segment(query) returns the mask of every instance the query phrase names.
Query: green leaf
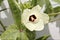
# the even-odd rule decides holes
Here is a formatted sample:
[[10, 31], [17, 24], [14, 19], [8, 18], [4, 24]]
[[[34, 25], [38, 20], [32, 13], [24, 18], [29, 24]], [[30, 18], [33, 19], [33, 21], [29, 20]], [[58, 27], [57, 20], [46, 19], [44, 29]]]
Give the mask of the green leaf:
[[17, 30], [17, 26], [15, 25], [11, 25], [11, 27], [10, 25], [4, 33], [2, 33], [1, 38], [3, 40], [16, 40], [16, 39], [19, 35], [20, 34], [18, 28]]
[[45, 0], [46, 8], [45, 13], [47, 13], [48, 14], [53, 12], [53, 9], [51, 4], [49, 0]]
[[19, 4], [22, 10], [23, 12], [23, 10], [28, 8], [28, 9], [32, 8], [31, 1], [29, 1], [22, 3], [21, 1], [20, 4]]
[[1, 4], [3, 1], [4, 0], [0, 0], [0, 6]]
[[41, 7], [45, 4], [45, 0], [37, 0], [37, 4], [41, 6]]
[[19, 40], [29, 40], [25, 31], [21, 31], [23, 32], [20, 32], [20, 37], [16, 39]]
[[44, 36], [43, 36], [35, 40], [47, 40], [49, 36], [50, 38], [50, 35], [46, 36], [48, 35], [46, 35]]
[[1, 36], [1, 39], [4, 40], [29, 40], [27, 36], [25, 31], [20, 31], [17, 26], [18, 25], [13, 24], [15, 25], [10, 25], [6, 30]]
[[32, 8], [31, 1], [28, 1], [23, 4], [24, 9], [28, 8]]
[[21, 37], [20, 35], [21, 39], [22, 40], [29, 40], [25, 32], [22, 32], [20, 33]]
[[21, 8], [23, 12], [24, 8], [22, 2], [21, 1], [19, 5]]
[[60, 6], [53, 8], [54, 13], [52, 15], [52, 12], [50, 17], [55, 16], [53, 17], [57, 17], [59, 14], [60, 10]]
[[13, 17], [15, 22], [20, 29], [21, 27], [21, 13], [22, 11], [20, 7], [16, 1], [17, 0], [8, 0], [9, 5], [12, 12]]
[[60, 0], [53, 0], [56, 2], [60, 4]]
[[36, 36], [35, 31], [29, 31], [27, 28], [26, 32], [29, 39], [30, 40], [34, 40]]
[[6, 28], [6, 30], [8, 30], [14, 29], [18, 30], [18, 28], [16, 24], [13, 24]]
[[37, 5], [40, 5], [41, 7], [45, 4], [45, 0], [32, 0], [32, 3], [31, 3], [33, 7]]
[[54, 12], [56, 13], [60, 12], [60, 6], [54, 8]]
[[31, 4], [33, 7], [37, 5], [37, 0], [32, 0], [32, 3]]

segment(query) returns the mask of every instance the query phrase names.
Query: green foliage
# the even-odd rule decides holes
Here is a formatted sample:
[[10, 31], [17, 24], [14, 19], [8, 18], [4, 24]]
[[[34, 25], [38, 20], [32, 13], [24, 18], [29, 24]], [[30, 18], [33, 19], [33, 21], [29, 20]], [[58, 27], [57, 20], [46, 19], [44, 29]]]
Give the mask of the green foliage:
[[53, 8], [53, 12], [51, 13], [49, 13], [50, 18], [58, 16], [60, 13], [59, 14], [60, 10], [60, 6], [56, 6], [58, 7]]
[[28, 1], [24, 3], [20, 2], [20, 4], [19, 4], [22, 10], [23, 12], [23, 10], [28, 8], [28, 9], [32, 8], [31, 1]]
[[24, 31], [21, 32], [20, 29], [19, 31], [17, 25], [13, 24], [15, 25], [10, 25], [6, 30], [1, 36], [1, 39], [4, 40], [29, 40], [27, 36], [26, 37], [26, 32]]
[[17, 39], [22, 40], [29, 40], [29, 37], [28, 39], [27, 35], [25, 31], [21, 31], [23, 32], [20, 32], [20, 37]]
[[50, 35], [46, 36], [48, 35], [45, 35], [35, 40], [47, 40], [48, 38], [49, 36], [50, 38]]
[[60, 6], [54, 8], [54, 12], [56, 13], [60, 12]]
[[20, 27], [21, 23], [21, 8], [20, 10], [19, 6], [16, 5], [18, 5], [16, 1], [14, 0], [8, 0], [9, 5], [12, 12], [12, 14], [16, 24], [17, 24], [18, 27]]
[[4, 0], [0, 0], [0, 6], [1, 4], [3, 1]]
[[19, 30], [17, 30], [17, 26], [15, 25], [10, 25], [6, 30], [3, 34], [2, 32], [1, 39], [4, 40], [16, 40], [16, 39], [19, 35]]
[[53, 12], [53, 9], [49, 0], [45, 0], [46, 8], [45, 13], [47, 13], [48, 14]]
[[58, 14], [60, 11], [60, 6], [54, 8], [54, 13], [58, 13], [56, 15], [53, 16], [55, 17], [59, 15], [60, 14]]
[[[10, 7], [12, 11], [13, 16], [18, 27], [20, 26], [20, 29], [23, 25], [21, 23], [21, 11], [17, 6], [14, 1], [15, 0], [8, 0]], [[26, 34], [23, 33], [25, 32], [19, 34], [22, 34], [20, 36], [22, 37], [19, 39], [23, 40], [23, 36], [25, 35], [24, 39], [25, 40], [25, 39], [28, 40], [28, 38], [26, 38]], [[30, 4], [28, 3], [27, 3], [26, 6]], [[29, 32], [28, 34], [30, 34]], [[18, 38], [16, 39], [18, 40]]]
[[41, 7], [45, 4], [45, 0], [37, 0], [37, 4], [41, 6]]
[[[4, 29], [4, 30], [7, 30], [3, 33], [2, 34], [0, 38], [3, 40], [35, 40], [35, 36], [36, 36], [35, 31], [32, 31], [32, 32], [25, 28], [25, 26], [22, 24], [22, 22], [21, 22], [21, 15], [23, 13], [24, 9], [29, 8], [29, 9], [33, 8], [34, 6], [39, 5], [42, 7], [44, 4], [46, 4], [46, 10], [45, 10], [45, 13], [47, 13], [50, 17], [53, 17], [57, 15], [59, 15], [57, 13], [60, 12], [60, 6], [59, 7], [52, 8], [51, 4], [49, 0], [32, 0], [32, 1], [28, 1], [22, 4], [22, 3], [18, 4], [18, 0], [8, 0], [9, 5], [12, 12], [12, 16], [13, 16], [15, 23], [14, 25], [11, 25], [7, 29]], [[47, 35], [43, 36], [37, 39], [36, 40], [47, 40], [48, 37], [50, 37], [50, 35], [47, 36]], [[0, 5], [2, 3], [3, 0], [0, 0]], [[6, 9], [0, 10], [0, 12], [6, 10]], [[54, 0], [60, 3], [60, 1], [58, 0], [58, 1], [57, 0]], [[6, 26], [2, 25], [2, 23], [0, 22], [3, 27], [3, 28]], [[56, 14], [55, 13], [56, 13]], [[22, 31], [21, 30], [22, 30]]]
[[37, 5], [37, 0], [32, 0], [31, 4], [33, 7]]
[[32, 7], [31, 2], [32, 1], [28, 1], [23, 4], [24, 9], [29, 8], [31, 8]]
[[29, 31], [27, 28], [26, 32], [27, 36], [28, 36], [29, 40], [34, 40], [36, 35], [35, 32], [36, 31]]
[[45, 0], [32, 0], [32, 3], [31, 3], [33, 7], [37, 5], [40, 5], [41, 7], [45, 4]]

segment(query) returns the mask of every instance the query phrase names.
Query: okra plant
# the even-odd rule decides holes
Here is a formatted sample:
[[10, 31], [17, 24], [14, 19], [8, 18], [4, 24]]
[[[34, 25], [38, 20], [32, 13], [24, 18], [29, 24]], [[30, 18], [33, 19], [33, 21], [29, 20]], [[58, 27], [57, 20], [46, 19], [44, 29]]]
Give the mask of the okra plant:
[[[41, 37], [37, 39], [35, 38], [36, 36], [35, 32], [37, 31], [41, 31], [44, 30], [44, 25], [45, 25], [51, 22], [56, 21], [56, 20], [53, 20], [50, 18], [54, 17], [54, 18], [58, 15], [60, 14], [60, 6], [58, 6], [54, 8], [52, 6], [50, 0], [30, 0], [23, 3], [22, 4], [21, 0], [20, 1], [16, 0], [7, 0], [10, 8], [9, 9], [11, 10], [14, 21], [14, 24], [9, 25], [6, 29], [2, 22], [0, 19], [0, 23], [2, 27], [4, 30], [0, 36], [0, 40], [47, 40], [48, 37], [50, 37], [50, 35], [44, 35]], [[52, 0], [54, 1], [58, 4], [60, 4], [60, 0]], [[42, 11], [41, 11], [43, 7], [43, 5], [45, 5], [45, 9]], [[1, 5], [4, 0], [0, 0], [0, 5]], [[6, 10], [7, 8], [0, 10], [0, 12]], [[60, 19], [56, 19], [58, 20]]]

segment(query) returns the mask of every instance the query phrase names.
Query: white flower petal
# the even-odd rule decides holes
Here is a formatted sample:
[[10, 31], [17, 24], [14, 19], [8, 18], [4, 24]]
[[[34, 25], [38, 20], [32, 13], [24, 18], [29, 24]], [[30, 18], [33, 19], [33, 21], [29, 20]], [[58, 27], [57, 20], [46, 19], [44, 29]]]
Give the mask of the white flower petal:
[[31, 11], [35, 11], [40, 12], [41, 8], [38, 4], [37, 6], [33, 7]]
[[36, 27], [33, 23], [29, 22], [31, 23], [26, 23], [28, 24], [25, 23], [26, 28], [30, 30], [31, 31], [33, 31]]
[[36, 31], [40, 31], [44, 29], [44, 25], [43, 20], [38, 20], [40, 21], [36, 24], [34, 25], [36, 26], [34, 30]]
[[49, 22], [49, 16], [47, 14], [43, 13], [40, 14], [40, 19], [41, 19], [44, 21], [44, 25], [45, 24]]
[[25, 9], [21, 17], [22, 17], [22, 20], [20, 20], [24, 23], [27, 23], [29, 21], [28, 18], [30, 14], [30, 10], [29, 9]]
[[[35, 30], [36, 31], [40, 31], [44, 29], [44, 24], [48, 23], [49, 19], [49, 16], [47, 14], [41, 13], [40, 12], [41, 7], [38, 5], [34, 7], [30, 10], [31, 9], [26, 9], [24, 10], [22, 16], [21, 14], [22, 20], [21, 19], [22, 22], [26, 27], [28, 29], [31, 31]], [[29, 21], [29, 17], [32, 15], [35, 15], [36, 17], [37, 18], [33, 21], [35, 22]]]
[[35, 30], [36, 31], [40, 31], [44, 29], [44, 25], [42, 20], [38, 20], [40, 21], [38, 23], [34, 23], [30, 22], [29, 23], [25, 23], [26, 28], [27, 28], [31, 31]]

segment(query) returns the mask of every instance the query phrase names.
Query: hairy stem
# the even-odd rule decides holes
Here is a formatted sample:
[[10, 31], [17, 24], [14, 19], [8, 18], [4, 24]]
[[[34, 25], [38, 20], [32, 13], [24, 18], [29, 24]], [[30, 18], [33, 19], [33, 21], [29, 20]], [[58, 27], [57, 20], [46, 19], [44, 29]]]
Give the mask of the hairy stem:
[[59, 11], [58, 13], [54, 13], [48, 14], [50, 16], [59, 15], [60, 13]]

